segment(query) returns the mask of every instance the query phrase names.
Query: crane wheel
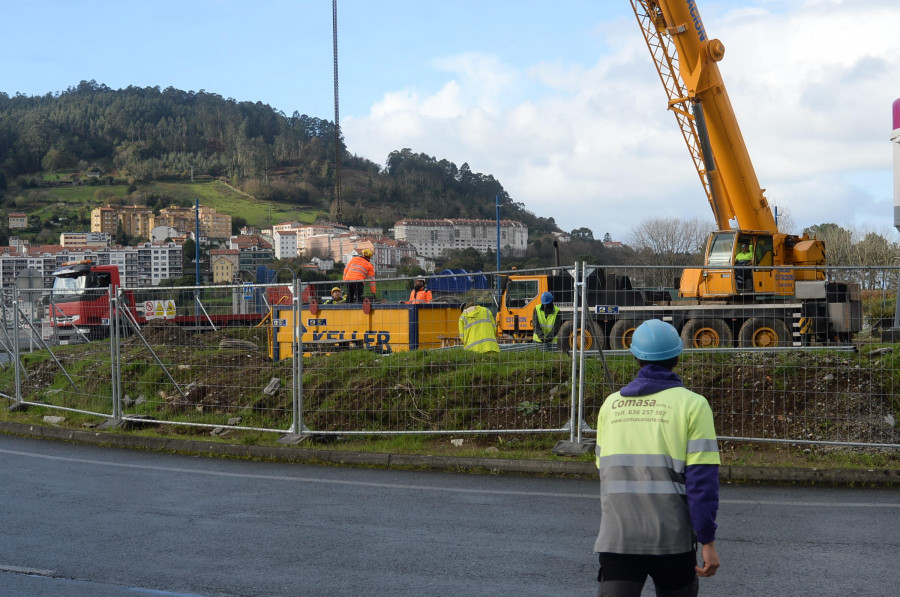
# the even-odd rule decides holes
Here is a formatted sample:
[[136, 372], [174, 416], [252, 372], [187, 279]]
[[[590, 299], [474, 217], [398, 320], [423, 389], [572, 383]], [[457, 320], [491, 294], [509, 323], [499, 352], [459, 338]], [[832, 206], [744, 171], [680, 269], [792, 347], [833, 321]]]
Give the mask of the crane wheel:
[[704, 318], [700, 319], [692, 319], [687, 322], [681, 332], [681, 337], [685, 344], [686, 348], [721, 348], [730, 347], [733, 343], [733, 335], [731, 330], [723, 319], [717, 318]]
[[780, 319], [755, 317], [748, 320], [741, 326], [738, 337], [739, 345], [743, 347], [754, 348], [772, 348], [778, 346], [791, 346], [792, 340], [788, 326]]
[[640, 320], [633, 320], [623, 319], [615, 322], [611, 329], [609, 339], [610, 348], [614, 350], [629, 350], [631, 344], [632, 336], [635, 330], [644, 321]]
[[[557, 341], [559, 348], [567, 354], [571, 353], [573, 349], [578, 349], [580, 340], [581, 330], [580, 326], [574, 326], [572, 321], [567, 321], [561, 326]], [[603, 344], [603, 336], [596, 324], [593, 320], [588, 319], [585, 323], [584, 330], [584, 350], [597, 350], [601, 348]]]

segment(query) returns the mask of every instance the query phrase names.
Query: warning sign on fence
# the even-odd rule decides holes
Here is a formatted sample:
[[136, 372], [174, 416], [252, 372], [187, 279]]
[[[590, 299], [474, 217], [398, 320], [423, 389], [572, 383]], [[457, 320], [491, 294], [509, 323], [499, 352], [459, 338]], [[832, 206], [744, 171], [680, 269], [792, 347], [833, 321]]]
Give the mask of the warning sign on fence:
[[176, 309], [174, 300], [169, 299], [167, 300], [148, 300], [144, 302], [144, 307], [145, 317], [147, 320], [158, 319], [174, 319], [176, 313]]

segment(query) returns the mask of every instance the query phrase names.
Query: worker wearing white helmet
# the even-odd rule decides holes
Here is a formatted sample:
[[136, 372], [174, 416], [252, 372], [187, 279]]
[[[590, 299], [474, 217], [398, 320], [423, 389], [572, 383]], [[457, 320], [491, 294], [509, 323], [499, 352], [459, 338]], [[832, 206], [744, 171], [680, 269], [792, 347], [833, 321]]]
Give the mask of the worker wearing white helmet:
[[419, 277], [414, 280], [414, 286], [410, 294], [409, 303], [413, 304], [428, 303], [432, 301], [432, 293], [426, 286], [425, 278]]
[[[686, 389], [681, 379], [673, 371], [683, 350], [683, 342], [674, 326], [660, 320], [648, 320], [634, 331], [630, 348], [641, 367], [636, 378], [620, 390], [607, 397], [600, 409], [597, 424], [596, 462], [600, 478], [600, 528], [594, 548], [600, 559], [600, 595], [606, 597], [640, 597], [647, 575], [654, 579], [657, 595], [692, 597], [698, 595], [698, 576], [708, 577], [715, 574], [720, 564], [715, 546], [716, 518], [718, 506], [718, 469], [720, 461], [711, 408], [704, 397]], [[702, 544], [702, 563], [697, 566], [696, 543]]]

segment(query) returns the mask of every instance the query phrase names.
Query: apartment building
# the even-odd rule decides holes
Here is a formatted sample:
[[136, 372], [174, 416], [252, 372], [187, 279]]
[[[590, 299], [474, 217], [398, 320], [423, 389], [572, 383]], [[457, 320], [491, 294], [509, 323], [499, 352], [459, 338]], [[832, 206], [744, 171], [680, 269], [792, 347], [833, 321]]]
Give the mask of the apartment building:
[[384, 274], [389, 274], [410, 260], [416, 261], [416, 251], [413, 245], [404, 241], [394, 240], [382, 235], [376, 236], [360, 236], [356, 234], [331, 235], [327, 234], [315, 236], [310, 239], [310, 249], [317, 254], [328, 256], [333, 260], [348, 263], [354, 254], [360, 254], [365, 249], [373, 249], [373, 256], [371, 261], [377, 273]]
[[107, 234], [114, 238], [120, 229], [124, 233], [132, 237], [150, 238], [152, 230], [155, 224], [155, 217], [152, 211], [145, 207], [129, 206], [108, 206], [96, 208], [91, 212], [91, 232]]
[[239, 270], [239, 261], [240, 251], [233, 249], [214, 249], [210, 251], [210, 267], [212, 274], [213, 283], [223, 283], [230, 284], [234, 282]]
[[238, 269], [242, 269], [255, 273], [258, 266], [267, 266], [271, 264], [275, 257], [274, 247], [259, 234], [241, 234], [241, 235], [229, 237], [229, 248], [238, 251], [239, 255]]
[[73, 232], [65, 232], [60, 234], [60, 245], [65, 248], [71, 249], [108, 247], [112, 237], [109, 233], [93, 232], [83, 232], [79, 233]]
[[118, 222], [117, 212], [114, 207], [107, 205], [108, 206], [96, 208], [91, 211], [91, 232], [108, 234], [113, 237], [117, 232]]
[[[199, 205], [199, 224], [201, 237], [226, 239], [231, 236], [232, 219], [230, 215], [218, 213], [215, 209]], [[187, 232], [192, 232], [196, 230], [197, 215], [198, 211], [195, 207], [186, 208], [171, 206], [161, 210], [156, 220], [157, 225], [169, 226]]]
[[27, 228], [28, 224], [27, 219], [27, 214], [23, 213], [10, 213], [8, 217], [8, 229], [16, 229]]
[[276, 224], [272, 228], [273, 237], [279, 233], [291, 231], [296, 232], [297, 248], [298, 254], [309, 253], [312, 249], [310, 242], [313, 237], [324, 235], [343, 235], [351, 232], [351, 228], [342, 225], [330, 223], [304, 224], [295, 221]]
[[98, 265], [114, 265], [118, 267], [123, 285], [132, 288], [158, 285], [164, 279], [182, 277], [182, 247], [175, 243], [153, 243], [147, 242], [134, 247], [67, 248], [60, 245], [46, 245], [27, 247], [0, 247], [0, 283], [5, 289], [14, 285], [17, 274], [27, 268], [37, 269], [44, 278], [45, 288], [51, 288], [53, 281], [52, 272], [66, 262], [88, 260]]
[[[482, 253], [497, 250], [497, 221], [487, 220], [442, 219], [444, 220], [401, 220], [395, 224], [395, 238], [412, 244], [420, 256], [434, 258], [443, 256], [447, 251], [473, 248]], [[500, 251], [524, 252], [527, 248], [528, 230], [524, 223], [508, 220], [500, 220]]]
[[282, 229], [284, 230], [273, 229], [274, 249], [276, 259], [292, 259], [298, 257], [297, 231], [292, 229]]

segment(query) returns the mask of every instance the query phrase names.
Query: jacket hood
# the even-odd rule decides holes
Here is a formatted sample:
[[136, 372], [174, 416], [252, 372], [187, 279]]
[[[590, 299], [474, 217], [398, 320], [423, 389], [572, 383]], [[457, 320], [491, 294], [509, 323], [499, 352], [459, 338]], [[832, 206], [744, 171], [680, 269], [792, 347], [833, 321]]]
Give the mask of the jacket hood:
[[662, 366], [653, 364], [649, 364], [640, 369], [636, 378], [620, 390], [620, 395], [627, 397], [637, 397], [650, 395], [668, 389], [676, 387], [684, 387], [684, 384], [678, 375]]
[[467, 307], [460, 316], [465, 318], [469, 321], [473, 321], [477, 319], [481, 316], [481, 308], [477, 306]]

